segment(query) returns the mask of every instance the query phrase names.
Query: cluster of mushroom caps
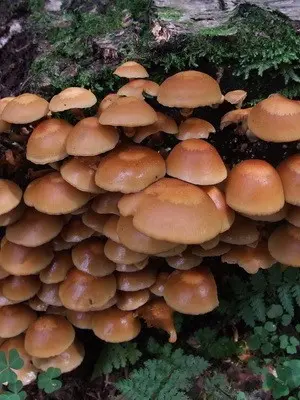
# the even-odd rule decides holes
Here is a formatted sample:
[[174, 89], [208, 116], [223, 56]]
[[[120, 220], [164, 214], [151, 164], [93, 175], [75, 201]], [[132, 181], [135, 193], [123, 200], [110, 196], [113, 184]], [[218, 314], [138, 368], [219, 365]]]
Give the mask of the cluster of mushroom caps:
[[[169, 332], [169, 342], [176, 342], [173, 312], [196, 315], [208, 313], [218, 306], [217, 288], [213, 274], [203, 263], [204, 258], [221, 256], [223, 262], [237, 264], [249, 273], [268, 268], [278, 262], [300, 268], [300, 155], [295, 155], [283, 161], [277, 168], [262, 160], [244, 160], [229, 170], [215, 148], [205, 140], [216, 130], [209, 122], [191, 116], [194, 108], [217, 105], [227, 100], [239, 108], [246, 93], [242, 91], [229, 92], [223, 97], [218, 82], [208, 75], [197, 71], [180, 72], [165, 80], [160, 86], [149, 80], [147, 71], [139, 63], [127, 62], [117, 68], [114, 74], [131, 79], [118, 92], [107, 96], [100, 103], [97, 116], [80, 119], [76, 126], [55, 117], [55, 113], [70, 110], [83, 117], [83, 109], [95, 105], [97, 100], [92, 92], [83, 88], [68, 88], [52, 98], [50, 103], [35, 94], [24, 94], [6, 101], [0, 117], [7, 131], [9, 124], [32, 124], [34, 128], [27, 143], [27, 159], [36, 164], [52, 166], [53, 170], [32, 181], [23, 192], [15, 182], [0, 179], [0, 225], [7, 228], [1, 244], [0, 261], [0, 336], [3, 342], [0, 350], [18, 349], [25, 362], [24, 369], [16, 372], [25, 385], [35, 378], [37, 370], [55, 366], [66, 372], [76, 368], [83, 359], [84, 349], [75, 338], [74, 328], [93, 330], [96, 336], [107, 342], [124, 342], [135, 338], [141, 330], [141, 321]], [[299, 134], [300, 104], [276, 95], [259, 103], [249, 112], [247, 127], [261, 139], [267, 130], [274, 133], [274, 141], [285, 132], [285, 141], [295, 140], [295, 131]], [[175, 134], [179, 143], [170, 151], [162, 154], [140, 143], [150, 135]], [[144, 99], [145, 94], [156, 98], [162, 106], [180, 108], [180, 124], [166, 114], [154, 110]]]

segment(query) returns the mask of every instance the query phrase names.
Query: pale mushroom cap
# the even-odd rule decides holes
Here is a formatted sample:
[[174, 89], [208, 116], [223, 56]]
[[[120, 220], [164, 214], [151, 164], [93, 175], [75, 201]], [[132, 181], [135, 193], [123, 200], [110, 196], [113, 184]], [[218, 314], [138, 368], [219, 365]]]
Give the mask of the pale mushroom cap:
[[283, 187], [286, 202], [294, 205], [299, 206], [300, 204], [300, 154], [296, 154], [289, 157], [285, 160], [281, 162], [277, 168], [277, 171], [281, 179]]
[[212, 124], [205, 120], [198, 118], [189, 118], [185, 120], [179, 125], [179, 132], [176, 136], [178, 140], [195, 139], [201, 139], [208, 138], [211, 132], [215, 134], [216, 130]]
[[178, 127], [175, 120], [168, 116], [160, 112], [157, 112], [157, 121], [154, 123], [150, 125], [137, 128], [137, 130], [133, 139], [134, 143], [140, 143], [149, 136], [159, 132], [164, 132], [170, 134], [177, 134], [178, 132]]
[[4, 245], [1, 250], [1, 267], [6, 271], [14, 275], [29, 275], [39, 273], [42, 269], [46, 268], [48, 264], [52, 261], [54, 255], [50, 245], [47, 244], [42, 246], [31, 248], [26, 247], [19, 245], [7, 241]]
[[119, 135], [115, 127], [101, 125], [96, 117], [89, 117], [81, 120], [74, 126], [68, 136], [66, 147], [68, 155], [81, 156], [95, 156], [113, 149], [117, 144], [119, 140]]
[[279, 262], [286, 265], [293, 267], [300, 267], [300, 228], [296, 227], [292, 225], [286, 224], [287, 225], [282, 225], [275, 229], [269, 238], [268, 243], [268, 248], [271, 255], [275, 259]]
[[109, 259], [115, 263], [122, 264], [133, 264], [138, 263], [146, 259], [148, 254], [144, 254], [133, 251], [129, 249], [123, 245], [115, 242], [110, 239], [108, 239], [104, 247], [104, 252], [107, 258]]
[[192, 251], [192, 253], [202, 257], [217, 257], [227, 253], [231, 248], [231, 245], [228, 244], [223, 242], [220, 242], [218, 245], [213, 248], [209, 250], [204, 250], [200, 245], [198, 246], [193, 246]]
[[142, 198], [143, 194], [143, 192], [136, 192], [138, 193], [128, 194], [122, 196], [118, 203], [119, 214], [125, 217], [129, 216], [133, 216], [137, 210], [138, 205]]
[[118, 294], [118, 299], [116, 304], [119, 309], [125, 311], [132, 311], [137, 309], [145, 304], [149, 301], [150, 297], [150, 293], [148, 289], [143, 289], [138, 291], [132, 292], [124, 292], [120, 291]]
[[167, 264], [171, 267], [178, 270], [189, 270], [200, 265], [202, 262], [203, 258], [192, 253], [191, 249], [186, 249], [182, 254], [174, 256], [168, 257], [166, 259]]
[[104, 226], [103, 229], [103, 234], [108, 238], [112, 240], [117, 243], [121, 243], [117, 231], [117, 227], [119, 219], [119, 216], [115, 215], [111, 215], [106, 221]]
[[169, 154], [166, 161], [168, 175], [197, 185], [212, 185], [223, 181], [227, 176], [227, 170], [220, 156], [217, 151], [213, 146], [201, 139], [188, 139], [177, 144]]
[[160, 86], [157, 99], [159, 103], [169, 107], [188, 108], [193, 108], [221, 103], [222, 99], [222, 94], [219, 85], [215, 79], [204, 73], [198, 71], [194, 71], [186, 71], [180, 72], [166, 79]]
[[84, 347], [79, 341], [75, 340], [67, 349], [60, 354], [56, 356], [48, 358], [41, 358], [33, 357], [32, 361], [35, 367], [42, 371], [46, 371], [50, 368], [59, 368], [62, 373], [67, 373], [77, 368], [82, 362], [84, 358], [85, 352]]
[[51, 118], [41, 122], [33, 131], [30, 136], [27, 144], [26, 153], [26, 158], [36, 164], [46, 164], [62, 160], [67, 156], [66, 146], [67, 138], [73, 126], [64, 120]]
[[22, 191], [18, 185], [11, 181], [4, 179], [0, 179], [0, 215], [6, 214], [7, 213], [12, 210], [19, 205], [20, 202], [22, 198]]
[[246, 218], [241, 216], [236, 216], [235, 220], [230, 229], [220, 235], [220, 240], [226, 243], [240, 245], [247, 245], [252, 243], [258, 240], [260, 235], [257, 226], [257, 222]]
[[100, 116], [101, 112], [105, 110], [107, 108], [114, 102], [119, 98], [118, 94], [114, 93], [111, 93], [109, 94], [103, 98], [99, 104], [98, 111], [97, 115]]
[[240, 103], [244, 101], [247, 96], [247, 92], [243, 90], [234, 90], [226, 93], [223, 99], [231, 104], [235, 105]]
[[122, 64], [118, 67], [116, 69], [114, 72], [114, 75], [131, 79], [134, 78], [145, 78], [149, 77], [149, 75], [145, 68], [140, 64], [134, 61], [127, 61]]
[[279, 94], [275, 94], [260, 102], [251, 109], [248, 118], [248, 126], [253, 134], [263, 140], [273, 142], [290, 142], [300, 139], [300, 131], [299, 127], [300, 119], [300, 104], [293, 100], [290, 100]]
[[68, 272], [73, 266], [72, 258], [70, 253], [66, 251], [55, 252], [54, 258], [51, 262], [46, 268], [41, 271], [39, 275], [41, 282], [48, 284], [53, 284], [63, 282], [66, 277]]
[[234, 210], [247, 215], [267, 215], [272, 214], [280, 210], [284, 205], [284, 193], [282, 183], [280, 177], [275, 169], [265, 160], [246, 160], [241, 162], [234, 167], [229, 174], [226, 184], [226, 202]]
[[87, 226], [83, 223], [81, 218], [79, 217], [73, 217], [64, 227], [61, 232], [62, 239], [63, 238], [66, 242], [77, 243], [81, 242], [81, 241], [90, 237], [94, 234], [94, 230]]
[[20, 220], [6, 228], [6, 236], [8, 240], [13, 243], [28, 247], [36, 247], [49, 242], [59, 234], [63, 227], [64, 222], [62, 216], [49, 215], [41, 213], [34, 209], [28, 208], [25, 212]]
[[122, 196], [122, 193], [108, 193], [110, 192], [98, 195], [93, 201], [92, 204], [92, 210], [99, 214], [112, 214], [119, 215], [118, 203]]
[[155, 283], [149, 288], [150, 292], [157, 296], [161, 297], [164, 295], [164, 291], [165, 285], [167, 281], [170, 274], [169, 272], [161, 272], [157, 275]]
[[165, 257], [170, 257], [182, 254], [187, 248], [187, 245], [185, 244], [175, 244], [174, 242], [174, 247], [171, 249], [167, 251], [159, 253], [156, 254], [156, 257], [167, 258]]
[[25, 124], [33, 122], [40, 119], [45, 116], [48, 112], [49, 108], [49, 103], [44, 99], [37, 95], [28, 93], [25, 93], [16, 97], [11, 101], [7, 104], [2, 112], [1, 117], [4, 121], [16, 124]]
[[51, 99], [49, 107], [51, 112], [59, 112], [71, 109], [78, 108], [87, 108], [91, 107], [96, 104], [97, 100], [96, 96], [89, 90], [84, 88], [78, 87], [72, 87], [65, 89]]
[[132, 80], [120, 88], [117, 93], [118, 96], [130, 96], [143, 99], [144, 98], [143, 94], [144, 92], [149, 95], [155, 97], [157, 96], [159, 88], [159, 86], [157, 83], [150, 80], [140, 79], [134, 79], [136, 80]]
[[80, 191], [72, 186], [64, 180], [58, 172], [54, 172], [46, 175], [33, 181], [28, 185], [24, 195], [24, 200], [27, 205], [33, 207], [39, 211], [44, 213], [53, 215], [66, 214], [76, 210], [85, 204], [91, 199], [91, 195], [88, 193]]
[[41, 300], [46, 304], [57, 307], [61, 307], [62, 306], [62, 302], [60, 301], [59, 294], [59, 284], [55, 283], [56, 284], [42, 284], [42, 285], [37, 295], [40, 299]]
[[175, 310], [184, 314], [198, 315], [208, 313], [217, 307], [219, 303], [216, 284], [213, 276], [207, 268], [196, 268], [186, 271], [176, 271], [172, 273], [165, 284], [164, 295], [165, 300], [168, 305]]
[[153, 184], [144, 191], [144, 194], [134, 216], [133, 223], [134, 227], [139, 231], [151, 237], [161, 240], [165, 240], [176, 243], [189, 244], [200, 243], [211, 239], [219, 233], [221, 228], [221, 223], [217, 209], [213, 202], [203, 190], [188, 183], [176, 179], [166, 178]]
[[73, 342], [75, 338], [75, 331], [71, 324], [63, 317], [59, 315], [44, 315], [31, 324], [25, 334], [25, 349], [32, 357], [47, 358], [52, 357], [60, 354], [66, 350]]
[[66, 314], [67, 318], [71, 323], [71, 324], [77, 328], [82, 329], [92, 329], [92, 324], [93, 312], [80, 312], [69, 310], [67, 310]]
[[135, 338], [139, 334], [141, 329], [141, 325], [139, 319], [134, 317], [133, 312], [129, 311], [124, 311], [120, 310], [116, 307], [112, 307], [112, 308], [102, 311], [95, 313], [93, 317], [93, 330], [96, 336], [103, 340], [107, 342], [114, 343], [126, 342], [131, 340]]
[[238, 124], [247, 121], [250, 111], [253, 108], [245, 108], [247, 109], [242, 109], [234, 110], [230, 111], [224, 115], [221, 119], [220, 128], [222, 130], [226, 127], [232, 124]]
[[24, 304], [17, 304], [11, 305], [4, 306], [0, 308], [0, 338], [11, 338], [17, 336], [26, 330], [31, 323], [36, 320], [37, 316], [35, 312], [31, 308]]
[[155, 283], [156, 279], [157, 272], [155, 268], [148, 267], [139, 271], [133, 272], [117, 272], [116, 274], [117, 286], [118, 290], [126, 292], [133, 292], [148, 288], [152, 286]]
[[15, 276], [11, 275], [2, 281], [2, 289], [3, 295], [11, 301], [20, 302], [28, 300], [36, 295], [40, 289], [41, 283], [38, 277], [34, 275], [20, 276]]
[[11, 124], [8, 122], [4, 121], [1, 117], [1, 115], [4, 109], [9, 102], [11, 101], [16, 97], [7, 97], [0, 99], [0, 133], [6, 132], [10, 130]]
[[97, 310], [107, 303], [111, 299], [113, 298], [116, 292], [116, 281], [113, 275], [102, 277], [96, 277], [78, 270], [75, 268], [70, 270], [65, 280], [60, 284], [59, 295], [64, 306], [68, 309], [82, 312], [93, 311]]
[[106, 109], [101, 113], [99, 120], [100, 124], [107, 125], [127, 127], [133, 127], [144, 126], [152, 124], [157, 121], [157, 116], [155, 110], [143, 100], [132, 97], [120, 97]]
[[10, 211], [6, 213], [0, 215], [0, 226], [7, 226], [12, 224], [18, 221], [22, 216], [24, 212], [25, 208], [25, 206], [23, 202], [20, 202], [18, 206], [14, 208]]
[[76, 245], [72, 250], [72, 259], [75, 266], [80, 270], [93, 276], [97, 277], [101, 277], [109, 275], [115, 271], [116, 265], [105, 256], [104, 251], [104, 243], [100, 239], [94, 238], [90, 238]]

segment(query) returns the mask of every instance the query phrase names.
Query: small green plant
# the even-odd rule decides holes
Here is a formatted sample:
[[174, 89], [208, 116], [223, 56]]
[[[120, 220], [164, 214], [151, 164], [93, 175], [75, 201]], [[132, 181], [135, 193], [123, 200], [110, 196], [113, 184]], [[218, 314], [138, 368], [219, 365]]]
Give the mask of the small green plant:
[[13, 383], [17, 382], [17, 374], [13, 371], [15, 370], [19, 370], [23, 367], [24, 363], [16, 349], [11, 349], [8, 354], [8, 356], [6, 356], [5, 352], [1, 351], [0, 354], [0, 383], [4, 384], [4, 383], [8, 382], [9, 383]]
[[243, 392], [235, 390], [230, 383], [226, 375], [222, 373], [215, 373], [210, 376], [206, 377], [204, 381], [203, 390], [203, 394], [206, 400], [221, 400], [228, 399], [243, 400], [247, 400], [246, 394]]
[[60, 369], [51, 367], [46, 370], [48, 371], [43, 372], [38, 375], [38, 381], [37, 379], [38, 387], [38, 388], [44, 390], [46, 394], [52, 393], [58, 390], [62, 387], [62, 380], [58, 379], [61, 375], [61, 373]]

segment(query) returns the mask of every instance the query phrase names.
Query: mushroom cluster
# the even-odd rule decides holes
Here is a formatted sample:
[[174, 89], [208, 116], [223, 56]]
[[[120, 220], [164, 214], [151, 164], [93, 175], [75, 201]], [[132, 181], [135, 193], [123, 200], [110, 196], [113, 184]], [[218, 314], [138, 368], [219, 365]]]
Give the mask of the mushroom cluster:
[[[217, 286], [213, 274], [205, 264], [205, 258], [218, 257], [225, 263], [236, 264], [251, 274], [270, 267], [277, 262], [300, 268], [300, 155], [296, 154], [283, 161], [276, 169], [266, 161], [255, 159], [241, 161], [230, 170], [217, 151], [206, 139], [217, 130], [207, 121], [192, 116], [194, 109], [205, 106], [216, 107], [224, 101], [235, 105], [236, 109], [222, 118], [221, 129], [231, 123], [242, 123], [244, 129], [262, 140], [285, 141], [300, 139], [300, 103], [275, 95], [249, 109], [240, 109], [247, 93], [239, 90], [222, 95], [218, 82], [207, 74], [197, 71], [180, 72], [168, 78], [160, 85], [149, 80], [146, 68], [135, 62], [126, 62], [116, 69], [115, 74], [130, 80], [116, 93], [109, 94], [99, 104], [97, 114], [91, 117], [84, 117], [84, 109], [94, 106], [98, 100], [92, 92], [84, 88], [68, 87], [48, 102], [37, 95], [28, 93], [1, 101], [0, 128], [5, 132], [13, 124], [32, 124], [34, 128], [27, 143], [27, 159], [37, 165], [49, 165], [52, 169], [29, 183], [24, 191], [14, 182], [0, 178], [0, 226], [6, 227], [0, 253], [0, 350], [18, 349], [25, 360], [24, 367], [16, 373], [25, 385], [34, 380], [37, 371], [53, 366], [67, 372], [80, 365], [84, 355], [84, 348], [75, 338], [75, 328], [92, 330], [97, 337], [111, 343], [128, 341], [139, 335], [142, 319], [147, 325], [168, 331], [170, 343], [176, 341], [173, 312], [195, 315], [208, 313], [218, 306]], [[177, 143], [173, 149], [158, 151], [145, 144], [148, 140], [166, 135], [176, 137]], [[55, 115], [66, 110], [72, 110], [79, 120], [75, 126]], [[156, 98], [164, 112], [157, 112], [146, 100], [146, 96]], [[167, 107], [179, 109], [177, 121], [168, 115]]]

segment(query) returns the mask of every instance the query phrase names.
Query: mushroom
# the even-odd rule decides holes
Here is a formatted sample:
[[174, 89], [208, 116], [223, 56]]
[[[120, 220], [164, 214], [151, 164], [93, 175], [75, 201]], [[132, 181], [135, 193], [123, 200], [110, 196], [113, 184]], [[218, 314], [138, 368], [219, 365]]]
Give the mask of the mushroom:
[[0, 338], [11, 338], [17, 336], [26, 331], [28, 327], [32, 322], [36, 320], [37, 316], [35, 312], [31, 308], [24, 304], [16, 304], [12, 305], [7, 305], [0, 308]]
[[58, 94], [54, 96], [51, 100], [49, 105], [50, 111], [55, 112], [60, 112], [68, 110], [76, 110], [91, 107], [96, 104], [97, 100], [96, 96], [89, 90], [84, 88], [78, 87], [70, 87], [65, 89]]
[[42, 285], [38, 293], [37, 292], [37, 297], [45, 303], [51, 306], [60, 307], [62, 306], [62, 303], [59, 297], [59, 286], [58, 282], [53, 284], [42, 284]]
[[201, 243], [201, 247], [205, 250], [210, 250], [214, 248], [219, 244], [220, 240], [220, 235], [217, 235], [216, 237], [208, 241]]
[[151, 135], [158, 134], [159, 132], [163, 132], [174, 135], [178, 133], [178, 127], [175, 120], [168, 116], [160, 112], [157, 112], [157, 121], [154, 123], [150, 125], [137, 128], [136, 133], [133, 138], [134, 143], [140, 143], [145, 139]]
[[256, 159], [242, 161], [231, 170], [228, 178], [225, 191], [226, 195], [226, 201], [229, 207], [241, 213], [248, 215], [267, 215], [272, 214], [280, 210], [284, 205], [284, 195], [282, 183], [279, 175], [271, 165], [265, 161]]
[[234, 110], [230, 111], [224, 115], [221, 119], [220, 128], [222, 130], [228, 126], [232, 124], [242, 124], [242, 133], [246, 133], [248, 128], [247, 121], [251, 108], [245, 108], [247, 109], [242, 109]]
[[193, 246], [192, 249], [192, 253], [201, 257], [217, 257], [227, 253], [231, 248], [231, 245], [230, 245], [226, 243], [220, 242], [218, 245], [211, 249], [207, 250], [206, 250], [199, 245], [200, 246]]
[[268, 248], [271, 255], [274, 259], [283, 264], [292, 267], [300, 267], [300, 228], [294, 226], [289, 224], [285, 224], [280, 226], [276, 228], [270, 236], [268, 242]]
[[118, 290], [126, 292], [132, 292], [139, 291], [143, 289], [146, 289], [150, 287], [155, 283], [157, 274], [156, 269], [150, 267], [134, 272], [117, 272], [116, 274], [117, 286]]
[[103, 228], [103, 235], [104, 235], [108, 238], [117, 243], [121, 243], [120, 240], [119, 236], [117, 232], [117, 227], [119, 219], [119, 216], [115, 215], [111, 215], [106, 221]]
[[287, 203], [297, 206], [300, 205], [300, 154], [295, 154], [282, 161], [277, 167], [277, 171], [279, 175], [282, 182], [284, 192], [284, 196]]
[[187, 245], [183, 244], [177, 244], [171, 249], [167, 251], [159, 253], [156, 254], [156, 257], [159, 257], [164, 258], [176, 256], [181, 254], [187, 249]]
[[[109, 215], [101, 214], [96, 213], [96, 212], [91, 209], [88, 209], [82, 216], [82, 221], [86, 226], [90, 228], [96, 232], [101, 234], [105, 234], [104, 232], [104, 228], [110, 217]], [[116, 216], [111, 216], [114, 217]]]
[[132, 264], [116, 264], [116, 271], [123, 272], [134, 272], [139, 271], [143, 269], [148, 265], [149, 261], [149, 260], [147, 257], [146, 259], [140, 262]]
[[167, 257], [166, 260], [167, 264], [171, 267], [178, 270], [188, 270], [200, 265], [202, 262], [202, 257], [196, 255], [192, 253], [191, 249], [187, 249], [181, 254], [175, 256]]
[[104, 251], [104, 244], [99, 239], [95, 238], [90, 238], [76, 245], [72, 250], [72, 259], [75, 266], [80, 270], [93, 276], [97, 277], [101, 277], [109, 275], [115, 271], [116, 265], [105, 256]]
[[36, 295], [40, 289], [41, 283], [37, 276], [32, 275], [22, 276], [15, 276], [11, 275], [2, 281], [2, 292], [5, 297], [10, 300], [16, 302], [20, 302], [28, 300]]
[[291, 224], [295, 226], [300, 228], [300, 207], [296, 206], [290, 206], [287, 213], [286, 218], [287, 221]]
[[149, 75], [145, 68], [140, 64], [134, 61], [126, 61], [118, 67], [116, 69], [113, 73], [115, 75], [126, 78], [130, 79], [137, 78], [145, 78], [149, 77]]
[[257, 228], [257, 222], [246, 218], [241, 216], [236, 216], [235, 220], [230, 229], [220, 235], [220, 240], [226, 243], [240, 245], [246, 245], [251, 244], [259, 239], [260, 234]]
[[43, 315], [31, 324], [27, 330], [25, 336], [25, 349], [30, 356], [41, 358], [47, 358], [59, 355], [67, 349], [74, 342], [75, 336], [75, 332], [72, 326], [63, 316], [57, 315]]
[[77, 328], [82, 329], [92, 329], [92, 324], [93, 312], [80, 312], [71, 310], [67, 310], [66, 312], [66, 316], [69, 321], [74, 326]]
[[113, 103], [119, 98], [119, 95], [115, 93], [111, 93], [107, 95], [106, 95], [99, 104], [97, 115], [99, 117], [101, 113]]
[[201, 139], [187, 139], [177, 144], [170, 153], [166, 159], [167, 171], [167, 175], [198, 185], [212, 185], [223, 181], [227, 176], [227, 170], [219, 154], [213, 146]]
[[70, 270], [65, 280], [60, 285], [59, 292], [59, 296], [64, 306], [65, 307], [70, 310], [84, 312], [93, 311], [97, 310], [107, 303], [111, 299], [113, 298], [116, 292], [116, 281], [114, 276], [110, 275], [102, 277], [96, 277], [78, 270], [75, 268]]
[[138, 193], [127, 194], [121, 197], [119, 200], [118, 204], [119, 214], [125, 217], [134, 215], [137, 209], [139, 203], [143, 195], [143, 192], [136, 192]]
[[93, 201], [91, 206], [92, 210], [99, 214], [112, 214], [119, 215], [118, 203], [122, 196], [122, 193], [111, 193], [107, 193], [101, 194], [96, 197]]
[[121, 290], [118, 294], [117, 299], [118, 299], [116, 304], [119, 309], [125, 311], [132, 311], [137, 309], [147, 303], [150, 297], [150, 293], [148, 289], [137, 290], [139, 291], [129, 292], [123, 292]]
[[224, 97], [224, 100], [235, 106], [238, 110], [239, 109], [242, 107], [243, 102], [247, 96], [247, 92], [243, 90], [234, 90], [226, 93]]
[[189, 118], [185, 120], [179, 125], [179, 132], [176, 136], [178, 140], [197, 139], [207, 139], [211, 133], [215, 133], [217, 131], [216, 130], [212, 124], [205, 120], [198, 118]]
[[10, 130], [11, 126], [12, 125], [8, 122], [4, 121], [1, 117], [3, 111], [7, 104], [15, 98], [16, 97], [6, 97], [1, 99], [0, 100], [0, 134], [4, 132], [8, 132]]
[[106, 342], [115, 343], [127, 342], [135, 338], [139, 334], [141, 329], [141, 325], [139, 319], [135, 317], [132, 311], [125, 311], [121, 310], [116, 307], [113, 307], [106, 310], [94, 313], [93, 320], [93, 330], [95, 335]]
[[286, 218], [290, 209], [291, 206], [286, 203], [285, 204], [279, 211], [278, 211], [272, 214], [266, 215], [245, 215], [247, 218], [252, 219], [256, 221], [269, 222], [277, 222], [282, 220]]
[[63, 282], [66, 277], [68, 272], [73, 266], [72, 258], [70, 253], [66, 251], [62, 251], [54, 253], [54, 258], [48, 266], [40, 272], [39, 277], [41, 281], [46, 284], [54, 284], [58, 283]]
[[135, 97], [140, 99], [144, 99], [143, 93], [145, 93], [153, 97], [156, 97], [158, 93], [159, 86], [157, 83], [150, 80], [140, 79], [134, 79], [129, 82], [120, 88], [117, 93], [118, 96], [124, 96]]
[[0, 226], [7, 226], [12, 224], [18, 221], [22, 216], [25, 210], [25, 206], [23, 202], [20, 202], [18, 206], [14, 208], [10, 211], [6, 213], [0, 215]]
[[63, 239], [67, 242], [78, 243], [85, 239], [86, 239], [92, 236], [94, 232], [95, 231], [83, 223], [81, 218], [75, 217], [73, 217], [64, 227], [61, 232], [61, 235]]
[[164, 297], [167, 304], [173, 309], [184, 314], [196, 315], [208, 313], [217, 307], [219, 303], [216, 284], [213, 276], [207, 268], [202, 267], [200, 268], [196, 268], [186, 271], [176, 271], [172, 273], [165, 284]]
[[22, 191], [18, 185], [11, 181], [4, 179], [0, 179], [0, 216], [7, 213], [11, 211], [17, 207], [21, 201], [22, 197]]
[[160, 297], [164, 296], [164, 291], [165, 285], [170, 275], [170, 273], [168, 272], [161, 272], [157, 275], [155, 283], [149, 288], [150, 292], [152, 293], [156, 296]]
[[66, 144], [68, 136], [72, 128], [72, 125], [61, 119], [50, 118], [41, 122], [32, 132], [27, 143], [26, 154], [27, 159], [36, 164], [43, 164], [53, 163], [62, 160], [67, 157]]
[[114, 262], [114, 263], [121, 264], [134, 264], [143, 261], [148, 258], [147, 254], [144, 254], [133, 251], [129, 249], [121, 244], [117, 243], [110, 239], [108, 239], [104, 247], [104, 252], [107, 258]]
[[62, 235], [58, 235], [52, 242], [53, 250], [58, 252], [63, 250], [67, 250], [71, 248], [76, 244], [71, 242], [67, 242], [60, 236]]
[[33, 310], [39, 312], [46, 312], [48, 307], [48, 304], [45, 303], [36, 296], [34, 296], [34, 297], [28, 300], [28, 306]]

